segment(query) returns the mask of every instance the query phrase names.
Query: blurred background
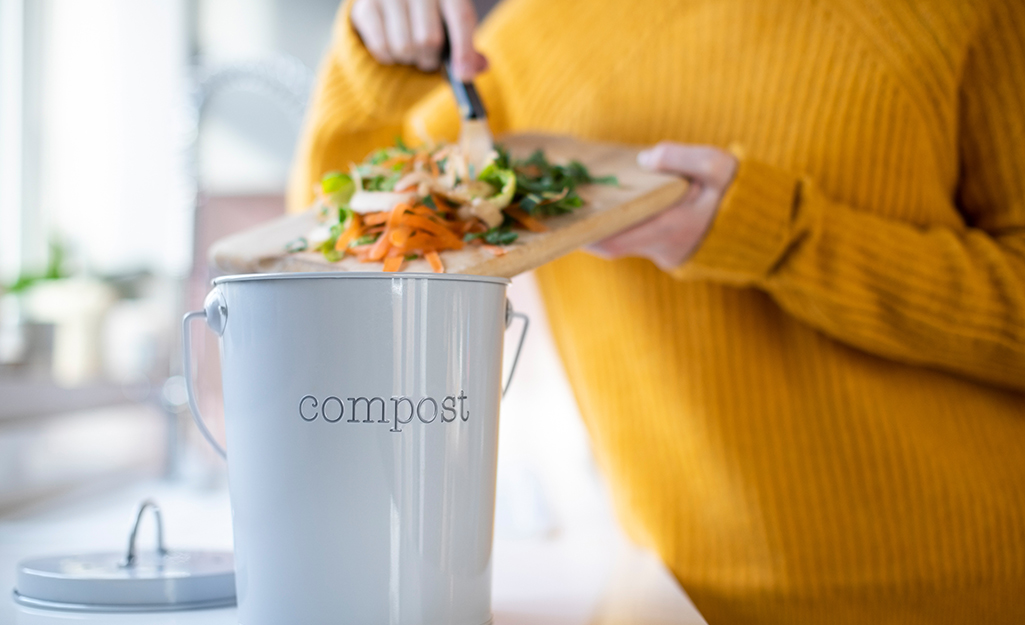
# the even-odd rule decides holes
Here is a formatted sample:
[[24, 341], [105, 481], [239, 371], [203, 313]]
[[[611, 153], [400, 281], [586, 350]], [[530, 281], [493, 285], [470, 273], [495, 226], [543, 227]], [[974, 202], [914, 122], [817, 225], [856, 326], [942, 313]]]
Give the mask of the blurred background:
[[[14, 515], [70, 493], [97, 493], [142, 480], [169, 480], [206, 492], [225, 488], [225, 467], [197, 435], [186, 405], [180, 359], [180, 318], [185, 311], [198, 308], [215, 274], [205, 259], [211, 241], [284, 213], [283, 194], [293, 150], [319, 60], [326, 49], [339, 0], [0, 0], [0, 517]], [[535, 319], [515, 383], [503, 409], [496, 533], [501, 537], [549, 537], [572, 529], [611, 523], [611, 514], [572, 398], [551, 343], [531, 275], [516, 280], [509, 297]], [[200, 404], [221, 436], [217, 344], [211, 333], [198, 332]], [[482, 16], [494, 2], [478, 2]]]

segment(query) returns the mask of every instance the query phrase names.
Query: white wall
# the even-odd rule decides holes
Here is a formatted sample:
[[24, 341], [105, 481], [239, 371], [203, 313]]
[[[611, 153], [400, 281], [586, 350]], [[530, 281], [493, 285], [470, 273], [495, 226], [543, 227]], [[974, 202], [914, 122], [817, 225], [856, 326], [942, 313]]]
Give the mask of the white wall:
[[0, 0], [0, 283], [13, 281], [21, 269], [21, 224], [22, 185], [23, 71], [23, 48], [24, 0]]
[[43, 96], [40, 195], [38, 210], [51, 229], [67, 240], [89, 270], [106, 273], [148, 268], [177, 276], [187, 271], [191, 258], [192, 194], [184, 170], [186, 140], [186, 26], [183, 0], [42, 0], [46, 3], [44, 53], [41, 71]]

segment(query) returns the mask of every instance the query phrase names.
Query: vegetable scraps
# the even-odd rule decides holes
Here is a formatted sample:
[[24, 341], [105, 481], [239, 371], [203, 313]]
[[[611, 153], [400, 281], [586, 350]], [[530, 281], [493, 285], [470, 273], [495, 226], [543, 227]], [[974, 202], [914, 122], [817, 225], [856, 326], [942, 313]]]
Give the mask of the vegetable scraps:
[[317, 190], [321, 225], [307, 236], [288, 243], [287, 252], [318, 251], [331, 263], [350, 255], [364, 262], [383, 262], [384, 271], [400, 271], [405, 261], [420, 258], [427, 260], [434, 272], [445, 272], [439, 252], [475, 245], [501, 256], [519, 237], [517, 230], [544, 232], [543, 218], [570, 212], [584, 205], [576, 190], [581, 184], [617, 184], [615, 176], [593, 177], [582, 163], [573, 161], [565, 165], [551, 163], [539, 149], [525, 159], [513, 160], [505, 149], [498, 145], [485, 166], [475, 175], [458, 146], [451, 143], [412, 149], [398, 139], [395, 146], [373, 152], [361, 163], [352, 165], [347, 173], [332, 171], [324, 175]]

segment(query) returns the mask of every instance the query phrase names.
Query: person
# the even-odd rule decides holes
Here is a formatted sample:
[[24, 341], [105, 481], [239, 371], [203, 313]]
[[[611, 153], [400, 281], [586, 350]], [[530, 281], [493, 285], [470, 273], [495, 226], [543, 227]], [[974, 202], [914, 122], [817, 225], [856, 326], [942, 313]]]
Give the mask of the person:
[[453, 98], [436, 72], [443, 22], [449, 31], [456, 75], [476, 78], [495, 133], [535, 130], [647, 146], [640, 163], [693, 181], [688, 196], [665, 212], [593, 247], [556, 260], [536, 272], [553, 331], [598, 459], [608, 476], [618, 512], [631, 534], [657, 551], [709, 623], [1025, 623], [1025, 111], [1025, 3], [996, 0], [801, 2], [722, 0], [506, 0], [478, 28], [468, 0], [354, 0], [342, 5], [301, 140], [289, 192], [293, 210], [309, 206], [313, 181], [402, 136], [455, 139], [460, 125]]

